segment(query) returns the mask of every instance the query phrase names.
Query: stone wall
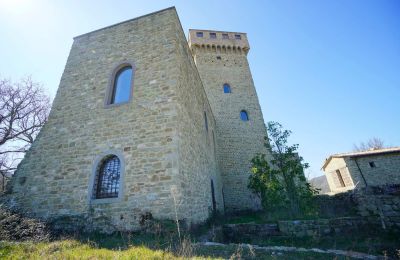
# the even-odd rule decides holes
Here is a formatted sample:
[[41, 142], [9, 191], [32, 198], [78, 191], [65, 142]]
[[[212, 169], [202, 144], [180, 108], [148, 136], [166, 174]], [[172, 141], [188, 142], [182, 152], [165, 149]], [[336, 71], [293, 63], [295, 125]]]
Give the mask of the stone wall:
[[[247, 54], [249, 47], [246, 34], [240, 33], [227, 33], [230, 39], [222, 39], [222, 34], [227, 32], [216, 32], [216, 39], [211, 39], [209, 33], [212, 31], [198, 30], [190, 30], [189, 42], [200, 76], [205, 88], [216, 122], [215, 132], [217, 147], [217, 156], [222, 179], [225, 205], [227, 211], [251, 209], [256, 209], [260, 207], [260, 203], [254, 196], [247, 187], [250, 168], [250, 160], [258, 153], [268, 153], [263, 144], [266, 133], [263, 117], [247, 59]], [[250, 121], [242, 121], [240, 117], [241, 110], [246, 110]], [[231, 93], [224, 93], [223, 86], [227, 82], [231, 88]], [[203, 31], [203, 38], [196, 37], [197, 31]], [[235, 34], [241, 35], [241, 40], [235, 39]]]
[[[332, 158], [328, 165], [327, 166], [324, 170], [328, 183], [331, 192], [335, 193], [344, 192], [355, 188], [354, 184], [359, 182], [356, 178], [355, 181], [350, 174], [349, 170], [347, 167], [346, 162], [344, 158]], [[339, 170], [345, 185], [344, 187], [342, 186], [336, 171]]]
[[180, 177], [178, 186], [183, 192], [181, 213], [188, 219], [203, 221], [209, 216], [213, 209], [213, 203], [211, 187], [211, 181], [213, 182], [216, 211], [224, 212], [222, 193], [222, 188], [219, 170], [217, 166], [216, 155], [216, 143], [214, 139], [216, 127], [216, 122], [195, 64], [192, 57], [186, 38], [177, 17], [176, 28], [177, 38], [176, 47], [178, 59], [177, 67], [179, 71], [177, 95], [178, 105], [177, 104], [178, 115], [178, 131], [179, 175]]
[[[215, 178], [215, 186], [219, 208], [221, 204], [220, 187], [212, 145], [209, 140], [211, 131], [215, 129], [214, 119], [196, 70], [188, 52], [187, 44], [174, 7], [92, 32], [75, 38], [48, 121], [41, 131], [28, 153], [20, 164], [11, 184], [10, 204], [43, 218], [54, 219], [65, 216], [72, 218], [93, 220], [98, 228], [136, 229], [141, 215], [150, 212], [156, 218], [175, 218], [175, 205], [179, 212], [179, 218], [185, 218], [190, 222], [199, 222], [208, 218], [208, 209], [211, 205], [210, 178]], [[90, 184], [99, 156], [118, 153], [124, 166], [121, 181], [122, 196], [114, 200], [93, 200], [88, 196], [93, 188]], [[105, 107], [105, 99], [111, 76], [115, 67], [124, 62], [131, 62], [135, 65], [133, 92], [133, 101], [116, 106]], [[210, 133], [205, 134], [203, 114], [205, 110], [208, 116]], [[174, 206], [173, 190], [176, 198]]]
[[325, 219], [305, 220], [285, 221], [278, 221], [279, 230], [282, 235], [292, 236], [296, 237], [315, 236], [326, 236], [334, 234], [350, 234], [354, 232], [372, 231], [372, 229], [377, 230], [381, 230], [381, 223], [379, 219], [380, 218], [372, 217], [367, 218], [363, 217], [345, 217], [341, 218]]
[[354, 199], [357, 206], [357, 211], [358, 215], [365, 217], [378, 217], [385, 226], [389, 228], [396, 228], [400, 229], [400, 186], [397, 186], [397, 194], [389, 194], [381, 188], [377, 187], [372, 187], [364, 190], [364, 192], [359, 192], [354, 195]]
[[317, 208], [319, 217], [324, 218], [332, 218], [338, 217], [357, 216], [357, 206], [354, 199], [354, 196], [351, 195], [351, 193], [338, 193], [333, 196], [329, 195], [317, 195], [314, 200]]
[[374, 220], [379, 218], [379, 223], [389, 228], [400, 228], [400, 194], [391, 191], [400, 190], [398, 186], [392, 188], [389, 186], [376, 186], [372, 187], [364, 188], [337, 194], [332, 196], [324, 195], [317, 195], [316, 202], [319, 208], [320, 216], [327, 218], [334, 218], [339, 216], [346, 217], [348, 216], [361, 217], [368, 219], [370, 218]]
[[[394, 153], [390, 154], [372, 155], [361, 157], [345, 158], [347, 166], [353, 179], [353, 183], [359, 183], [359, 187], [372, 186], [377, 186], [391, 184], [400, 184], [400, 153]], [[370, 167], [370, 162], [374, 163], [375, 167]]]

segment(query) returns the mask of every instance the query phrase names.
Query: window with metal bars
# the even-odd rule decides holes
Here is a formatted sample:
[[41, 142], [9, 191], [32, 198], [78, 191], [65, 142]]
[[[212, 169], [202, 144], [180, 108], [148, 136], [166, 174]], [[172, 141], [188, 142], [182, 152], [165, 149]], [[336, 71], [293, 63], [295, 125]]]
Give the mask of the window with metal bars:
[[111, 155], [103, 159], [99, 166], [95, 181], [94, 190], [93, 194], [95, 199], [114, 198], [118, 197], [119, 190], [120, 186], [120, 180], [121, 166], [120, 159], [115, 155]]

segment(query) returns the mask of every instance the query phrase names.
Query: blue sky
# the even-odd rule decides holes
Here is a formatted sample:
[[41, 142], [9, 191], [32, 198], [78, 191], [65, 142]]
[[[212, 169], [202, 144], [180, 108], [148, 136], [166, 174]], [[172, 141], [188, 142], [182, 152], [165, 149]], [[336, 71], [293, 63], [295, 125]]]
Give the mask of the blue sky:
[[73, 37], [106, 26], [172, 6], [176, 6], [185, 32], [190, 28], [248, 32], [251, 49], [248, 56], [265, 121], [278, 121], [293, 132], [289, 141], [300, 144], [300, 153], [311, 166], [308, 173], [311, 177], [321, 175], [320, 167], [326, 157], [333, 153], [351, 151], [354, 144], [377, 136], [391, 146], [400, 146], [400, 0], [369, 0], [245, 1], [133, 1], [71, 0], [67, 1], [35, 0], [0, 0], [0, 76], [16, 80], [27, 75], [32, 75], [33, 79], [42, 83], [54, 98], [71, 46]]

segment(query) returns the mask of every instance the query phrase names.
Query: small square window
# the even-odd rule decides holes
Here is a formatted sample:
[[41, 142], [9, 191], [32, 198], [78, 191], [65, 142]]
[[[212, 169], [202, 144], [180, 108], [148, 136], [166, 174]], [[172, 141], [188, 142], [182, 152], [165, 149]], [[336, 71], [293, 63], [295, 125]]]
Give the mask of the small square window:
[[229, 35], [227, 34], [222, 34], [222, 38], [225, 39], [229, 39]]
[[237, 34], [235, 34], [235, 39], [241, 40], [239, 39], [241, 39], [241, 35]]
[[217, 58], [216, 56], [217, 60], [221, 60], [221, 56], [217, 56]]
[[210, 33], [210, 38], [212, 39], [216, 39], [216, 33]]
[[369, 161], [369, 165], [371, 168], [375, 168], [376, 166], [375, 162], [371, 161], [370, 163]]
[[203, 37], [203, 32], [196, 32], [196, 36], [199, 37]]

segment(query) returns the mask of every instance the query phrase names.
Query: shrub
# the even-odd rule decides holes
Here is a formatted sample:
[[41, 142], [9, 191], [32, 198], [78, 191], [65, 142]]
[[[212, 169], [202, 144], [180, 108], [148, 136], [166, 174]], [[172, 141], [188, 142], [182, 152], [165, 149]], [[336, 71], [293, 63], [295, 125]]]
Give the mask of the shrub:
[[19, 241], [23, 240], [44, 241], [49, 240], [50, 236], [50, 233], [46, 224], [47, 223], [31, 218], [22, 216], [22, 215], [11, 210], [0, 204], [0, 238], [3, 240], [10, 240]]

